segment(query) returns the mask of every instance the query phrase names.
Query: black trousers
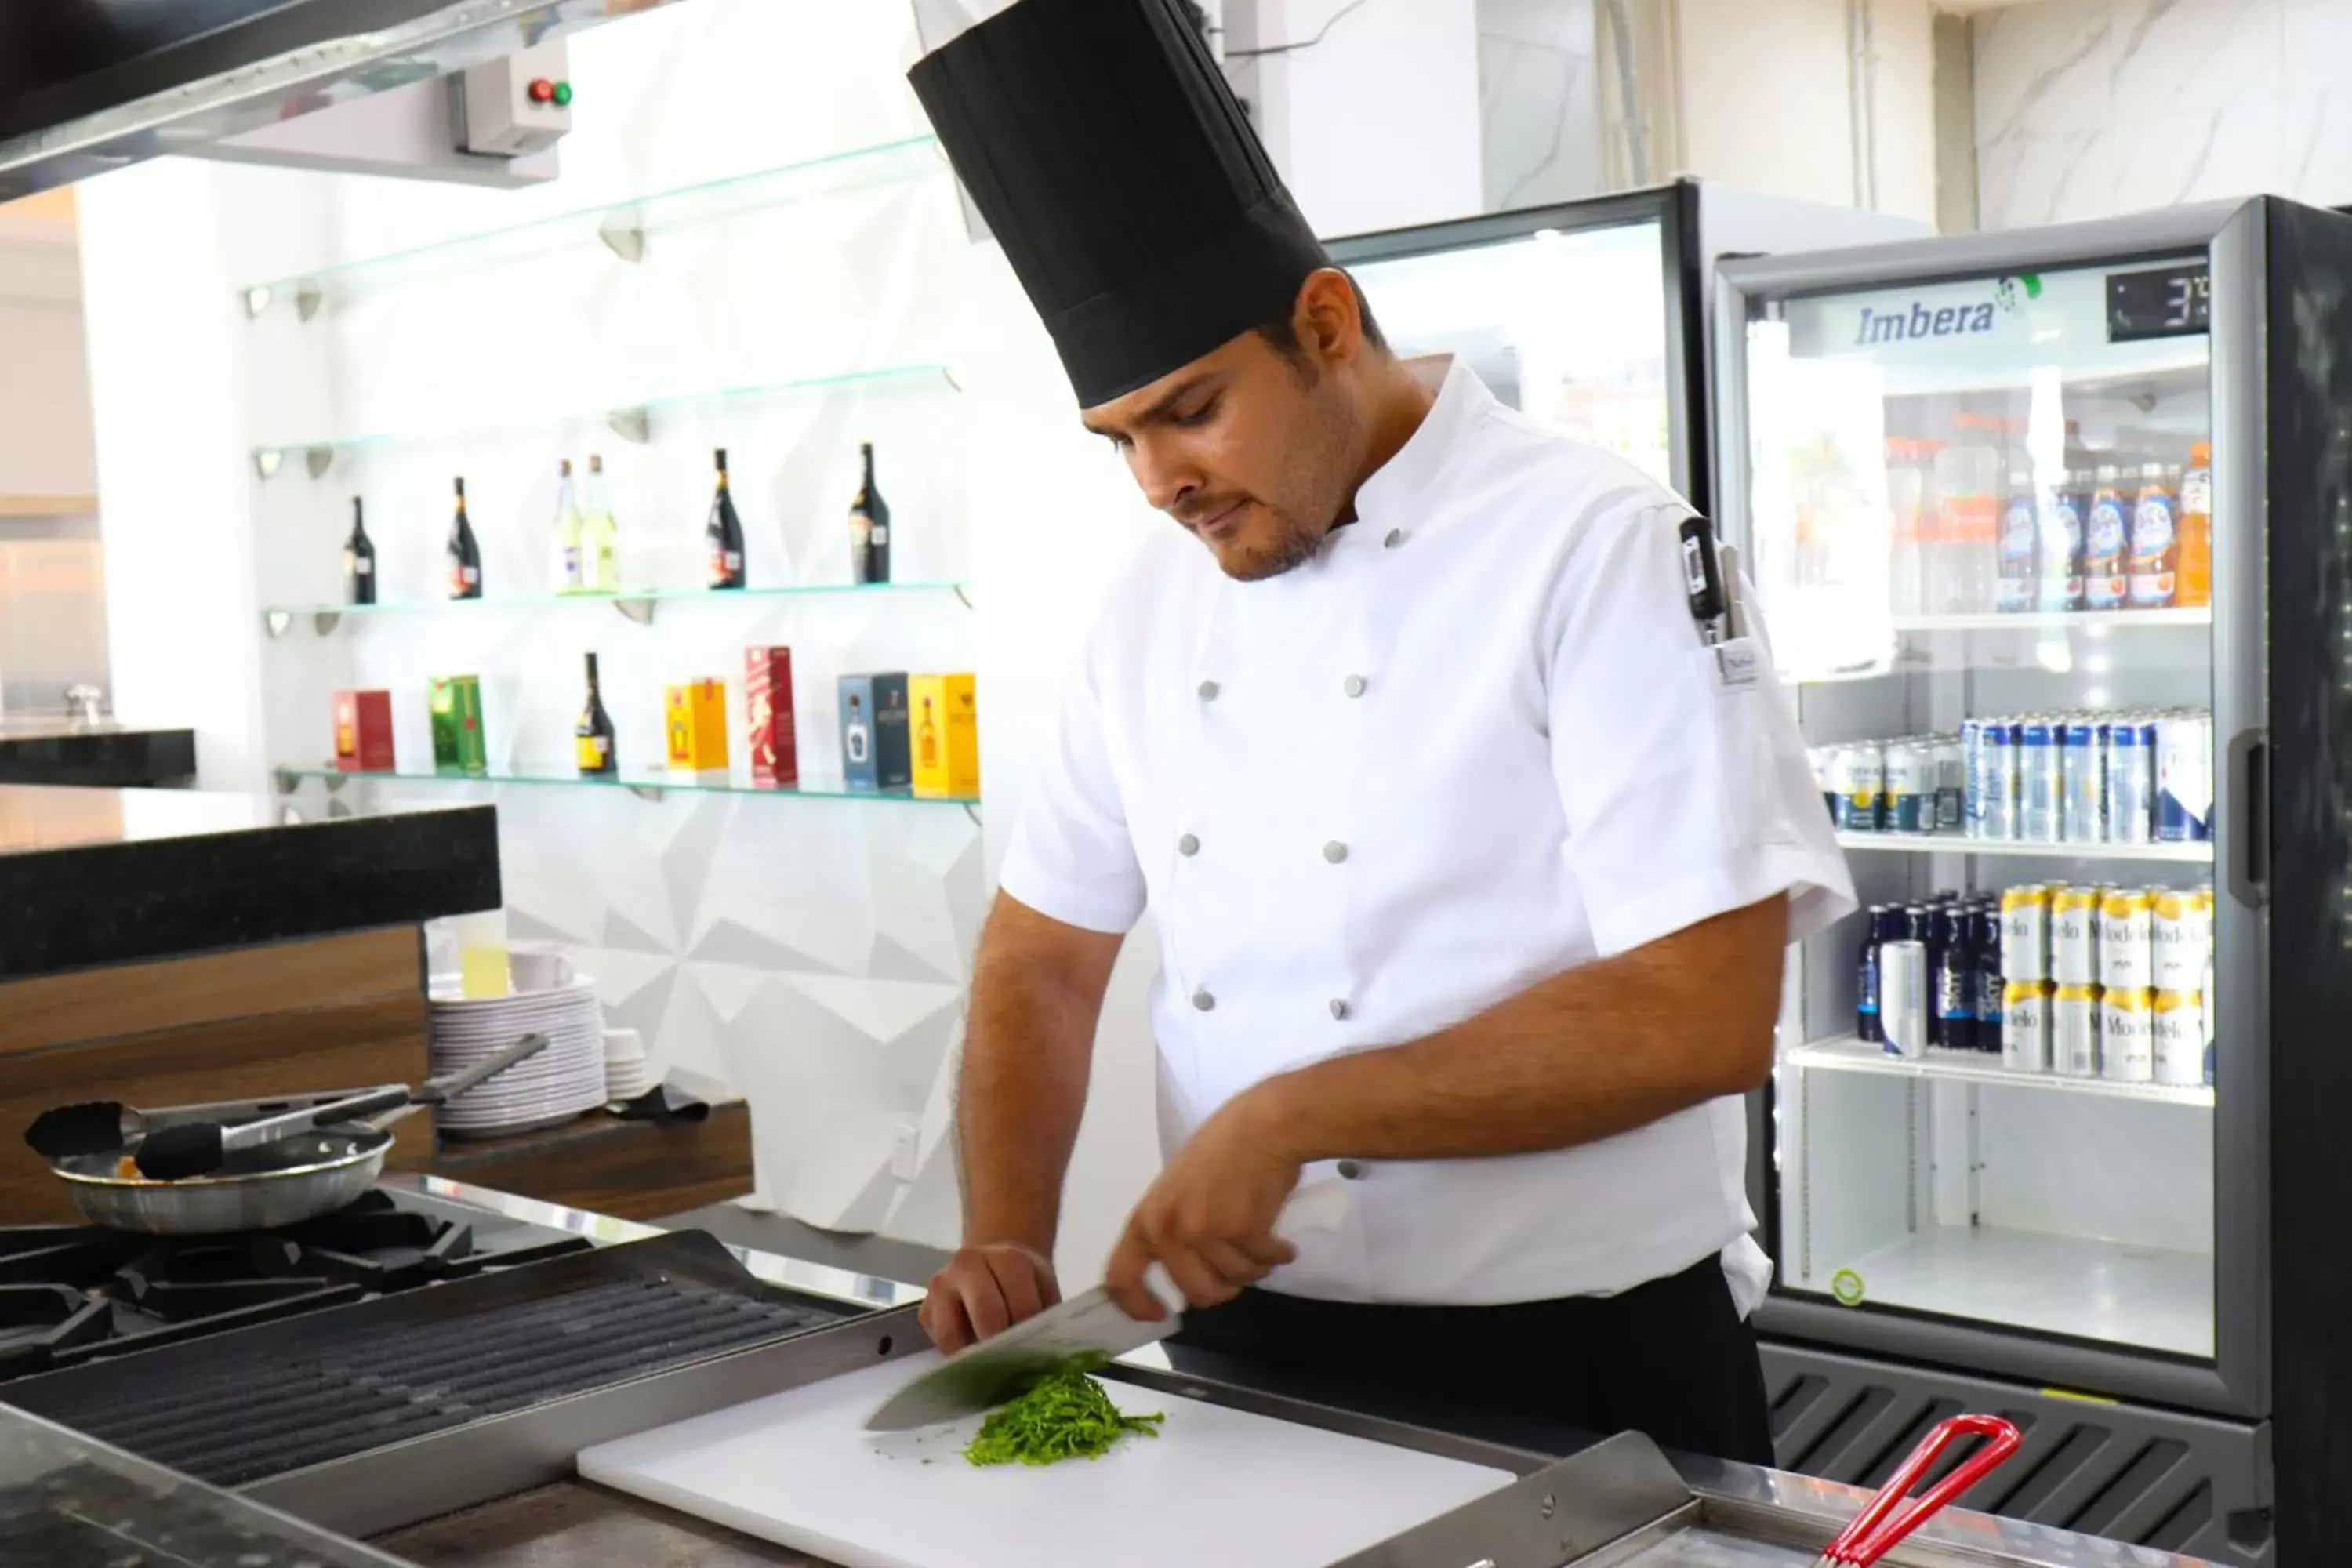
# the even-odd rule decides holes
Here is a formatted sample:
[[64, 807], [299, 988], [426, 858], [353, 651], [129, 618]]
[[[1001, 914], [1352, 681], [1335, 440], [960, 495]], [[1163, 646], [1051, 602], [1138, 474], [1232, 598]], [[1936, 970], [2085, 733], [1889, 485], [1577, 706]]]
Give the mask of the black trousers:
[[1711, 1257], [1687, 1269], [1612, 1297], [1577, 1297], [1489, 1307], [1398, 1306], [1320, 1301], [1254, 1289], [1223, 1306], [1189, 1312], [1169, 1351], [1180, 1368], [1190, 1347], [1292, 1372], [1466, 1407], [1511, 1412], [1567, 1424], [1602, 1436], [1627, 1429], [1642, 1431], [1663, 1446], [1730, 1460], [1773, 1464], [1767, 1403], [1755, 1335], [1738, 1314], [1718, 1259]]

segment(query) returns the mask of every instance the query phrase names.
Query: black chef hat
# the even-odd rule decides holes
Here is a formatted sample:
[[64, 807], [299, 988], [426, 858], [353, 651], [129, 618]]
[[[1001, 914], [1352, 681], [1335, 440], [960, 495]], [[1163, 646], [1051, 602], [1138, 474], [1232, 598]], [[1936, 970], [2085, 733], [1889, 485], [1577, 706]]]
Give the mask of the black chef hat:
[[1179, 0], [1019, 0], [918, 62], [909, 78], [959, 174], [1052, 335], [1082, 407], [1098, 406], [1165, 375], [1289, 308], [1307, 274], [1331, 263], [1290, 196]]

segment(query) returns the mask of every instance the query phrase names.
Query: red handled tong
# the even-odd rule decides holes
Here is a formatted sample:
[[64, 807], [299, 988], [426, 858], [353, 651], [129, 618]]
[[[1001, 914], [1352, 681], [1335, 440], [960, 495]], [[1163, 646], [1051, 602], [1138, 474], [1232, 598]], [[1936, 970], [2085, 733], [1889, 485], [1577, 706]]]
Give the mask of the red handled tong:
[[[1983, 1415], [1961, 1415], [1943, 1420], [1925, 1437], [1865, 1508], [1822, 1553], [1813, 1568], [1868, 1568], [1925, 1521], [2002, 1462], [2021, 1445], [2020, 1429], [2005, 1419]], [[1906, 1497], [1911, 1487], [1938, 1457], [1958, 1439], [1972, 1436], [1987, 1440], [1969, 1459], [1915, 1500]]]

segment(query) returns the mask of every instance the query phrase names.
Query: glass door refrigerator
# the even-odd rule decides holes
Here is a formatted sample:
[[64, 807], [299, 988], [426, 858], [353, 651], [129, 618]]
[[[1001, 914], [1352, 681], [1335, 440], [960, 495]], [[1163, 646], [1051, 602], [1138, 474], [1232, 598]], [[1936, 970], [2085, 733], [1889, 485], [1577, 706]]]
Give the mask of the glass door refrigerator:
[[1709, 278], [1717, 257], [1871, 243], [1927, 234], [1917, 220], [1755, 195], [1706, 181], [1686, 180], [1618, 195], [1332, 240], [1328, 249], [1359, 281], [1384, 332], [1402, 354], [1459, 353], [1503, 402], [1625, 456], [1706, 510], [1709, 505]]
[[2352, 219], [2267, 198], [2064, 226], [1727, 263], [1718, 272], [1717, 517], [1750, 570], [1864, 909], [1794, 955], [1776, 1069], [1750, 1141], [1751, 1184], [1778, 1278], [1758, 1321], [1784, 1467], [1875, 1485], [1932, 1422], [1960, 1407], [2000, 1411], [2027, 1428], [2026, 1450], [1963, 1500], [1966, 1505], [2242, 1564], [2341, 1562], [2336, 1526], [2352, 1506], [2352, 1249], [2336, 1234], [2352, 1194]]

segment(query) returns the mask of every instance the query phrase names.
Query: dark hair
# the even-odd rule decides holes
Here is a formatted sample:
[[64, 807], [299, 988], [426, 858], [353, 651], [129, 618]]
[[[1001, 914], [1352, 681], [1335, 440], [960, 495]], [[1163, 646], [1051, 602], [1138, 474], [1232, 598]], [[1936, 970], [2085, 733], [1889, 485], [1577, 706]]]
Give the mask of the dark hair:
[[[1259, 324], [1255, 330], [1280, 356], [1296, 367], [1306, 368], [1307, 357], [1297, 332], [1293, 310], [1286, 310]], [[1354, 297], [1365, 341], [1377, 350], [1387, 350], [1387, 341], [1373, 314], [1362, 289], [1351, 274], [1344, 273]]]

